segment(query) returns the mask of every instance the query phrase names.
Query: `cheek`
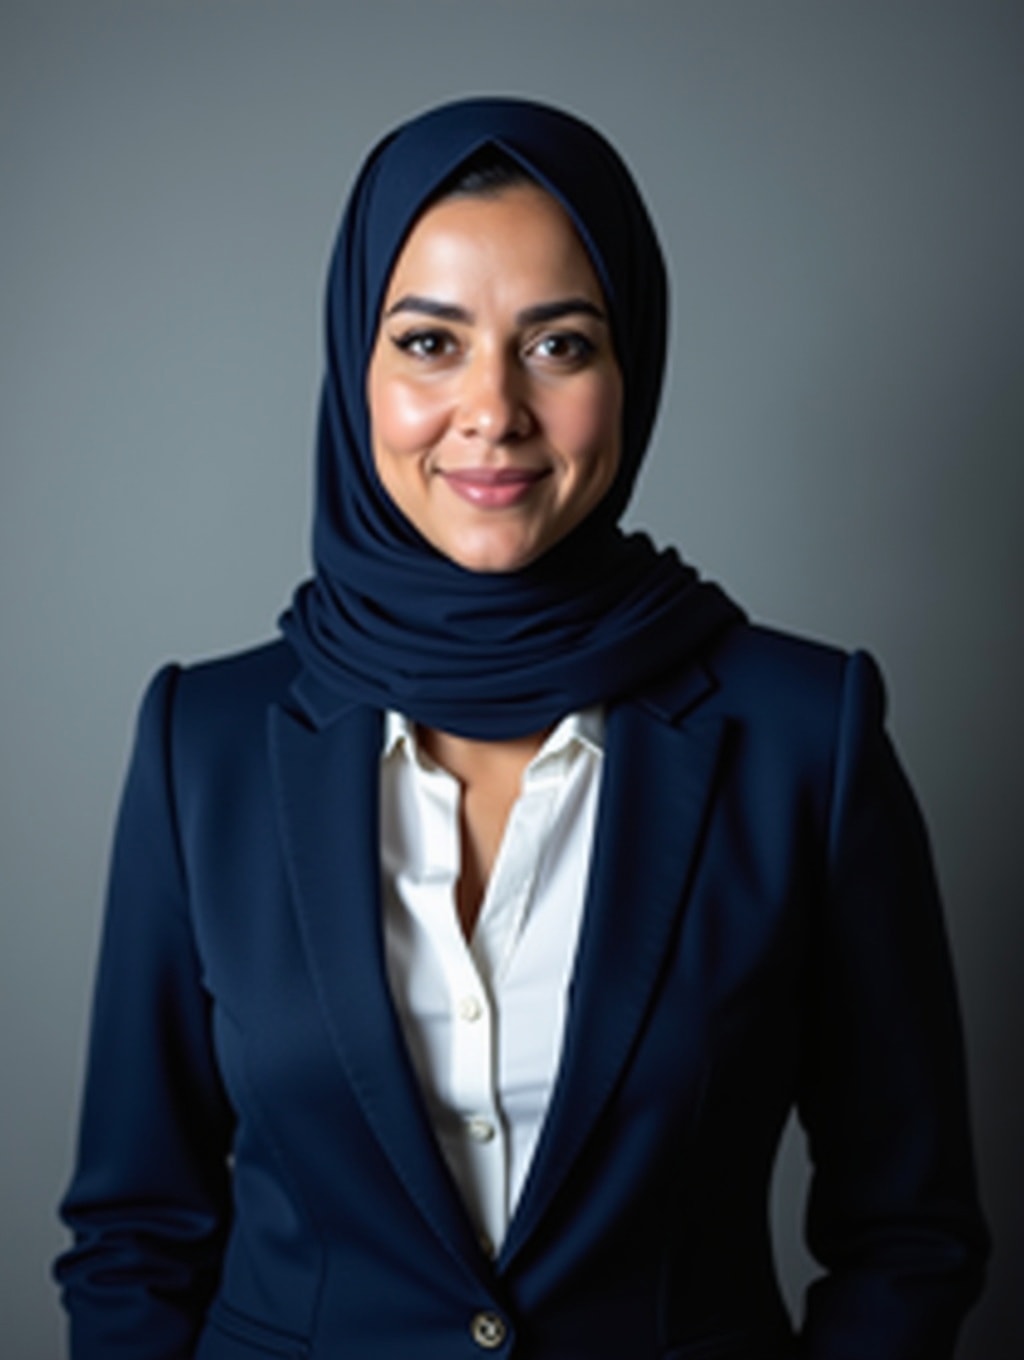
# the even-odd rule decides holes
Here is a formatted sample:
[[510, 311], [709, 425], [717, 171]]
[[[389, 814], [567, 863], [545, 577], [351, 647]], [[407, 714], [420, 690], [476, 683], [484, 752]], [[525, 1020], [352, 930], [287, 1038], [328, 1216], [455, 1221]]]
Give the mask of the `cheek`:
[[564, 411], [562, 419], [563, 447], [572, 450], [572, 459], [580, 476], [594, 483], [603, 491], [613, 481], [620, 460], [622, 409], [621, 388], [615, 383], [600, 383], [592, 391], [581, 395], [579, 401]]
[[439, 436], [445, 426], [445, 404], [440, 393], [423, 390], [413, 385], [385, 377], [375, 378], [371, 375], [368, 394], [372, 436], [375, 449], [382, 453], [415, 454], [430, 446]]

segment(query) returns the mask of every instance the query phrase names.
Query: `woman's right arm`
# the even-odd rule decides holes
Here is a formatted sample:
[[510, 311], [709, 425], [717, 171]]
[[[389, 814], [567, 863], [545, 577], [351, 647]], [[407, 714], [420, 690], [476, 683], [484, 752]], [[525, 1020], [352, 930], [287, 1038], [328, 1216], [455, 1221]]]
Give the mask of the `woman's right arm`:
[[95, 997], [77, 1164], [61, 1212], [75, 1239], [54, 1267], [70, 1317], [72, 1360], [185, 1360], [192, 1355], [204, 1314], [217, 1282], [229, 1217], [231, 1112], [220, 1080], [212, 1043], [209, 1006], [188, 912], [188, 886], [176, 821], [171, 726], [178, 669], [170, 666], [159, 673], [144, 698], [117, 825]]

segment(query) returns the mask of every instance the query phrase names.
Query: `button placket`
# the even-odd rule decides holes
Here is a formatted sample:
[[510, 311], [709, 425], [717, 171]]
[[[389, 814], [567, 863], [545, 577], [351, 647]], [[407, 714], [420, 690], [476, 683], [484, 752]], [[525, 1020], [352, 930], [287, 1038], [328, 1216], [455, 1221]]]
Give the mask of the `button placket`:
[[494, 1095], [494, 1040], [492, 1008], [481, 977], [465, 945], [447, 961], [446, 980], [454, 1022], [451, 1028], [451, 1079], [453, 1092], [461, 1109], [468, 1113], [482, 1113], [490, 1109]]
[[495, 1124], [488, 1118], [484, 1116], [470, 1116], [465, 1121], [465, 1129], [469, 1137], [475, 1142], [480, 1144], [492, 1142], [496, 1135]]
[[496, 1060], [493, 1006], [484, 977], [460, 934], [457, 946], [445, 956], [445, 973], [452, 1018], [450, 1030], [450, 1102], [460, 1121], [462, 1147], [458, 1155], [473, 1190], [481, 1228], [497, 1242], [503, 1237], [507, 1222], [507, 1135], [496, 1099]]
[[483, 1004], [475, 994], [467, 994], [460, 999], [458, 1003], [457, 1012], [460, 1019], [468, 1023], [472, 1023], [480, 1019], [483, 1013]]

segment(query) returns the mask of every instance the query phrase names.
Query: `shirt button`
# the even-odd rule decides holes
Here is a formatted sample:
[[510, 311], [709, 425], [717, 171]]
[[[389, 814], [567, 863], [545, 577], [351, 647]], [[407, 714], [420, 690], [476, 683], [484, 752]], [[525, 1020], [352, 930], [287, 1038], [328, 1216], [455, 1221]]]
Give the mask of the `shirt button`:
[[483, 1012], [483, 1008], [478, 998], [472, 995], [467, 995], [461, 999], [458, 1005], [458, 1013], [461, 1019], [470, 1022], [478, 1020]]
[[493, 1123], [485, 1117], [469, 1117], [465, 1122], [466, 1131], [469, 1137], [478, 1143], [486, 1143], [493, 1139], [496, 1131]]
[[482, 1348], [490, 1350], [496, 1349], [503, 1344], [507, 1336], [507, 1327], [504, 1321], [498, 1314], [491, 1312], [480, 1312], [473, 1317], [470, 1327], [471, 1335], [476, 1344]]

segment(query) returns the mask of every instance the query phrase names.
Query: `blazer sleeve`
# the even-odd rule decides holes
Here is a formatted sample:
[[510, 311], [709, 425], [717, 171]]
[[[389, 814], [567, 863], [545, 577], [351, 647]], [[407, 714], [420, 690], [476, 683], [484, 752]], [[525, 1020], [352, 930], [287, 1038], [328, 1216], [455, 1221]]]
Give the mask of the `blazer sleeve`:
[[178, 670], [169, 666], [154, 679], [143, 702], [116, 830], [95, 996], [77, 1165], [60, 1212], [73, 1233], [73, 1245], [55, 1264], [71, 1326], [71, 1355], [77, 1360], [183, 1360], [192, 1355], [205, 1309], [217, 1281], [229, 1214], [228, 1158], [232, 1121], [212, 1050], [209, 1010], [187, 910], [187, 886], [175, 819], [170, 723]]
[[977, 1200], [968, 1117], [962, 1036], [951, 964], [929, 847], [917, 805], [884, 730], [884, 693], [872, 659], [856, 653], [847, 668], [837, 741], [830, 814], [826, 902], [817, 929], [811, 1031], [799, 1105], [813, 1167], [806, 1229], [810, 1248], [827, 1272], [809, 1289], [800, 1349], [802, 1360], [941, 1360], [952, 1355], [960, 1320], [981, 1289], [988, 1238]]

